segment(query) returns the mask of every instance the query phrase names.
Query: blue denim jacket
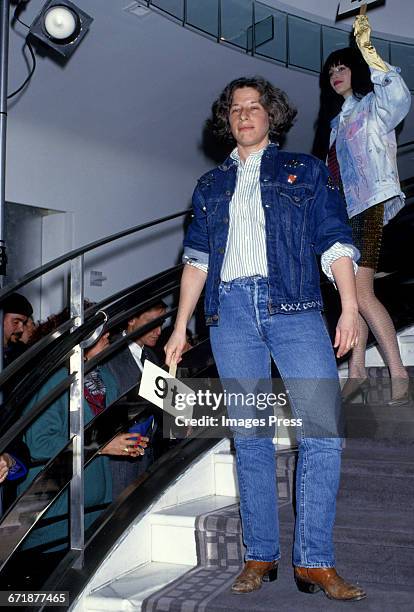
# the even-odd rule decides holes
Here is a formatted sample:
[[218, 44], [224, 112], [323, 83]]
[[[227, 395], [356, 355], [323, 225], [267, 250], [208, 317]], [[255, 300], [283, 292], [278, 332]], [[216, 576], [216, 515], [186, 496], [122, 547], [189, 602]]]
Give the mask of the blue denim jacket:
[[409, 111], [411, 100], [410, 92], [399, 74], [399, 68], [390, 67], [388, 72], [371, 69], [371, 78], [375, 90], [359, 100], [353, 96], [346, 99], [340, 114], [331, 121], [331, 130], [330, 145], [336, 140], [336, 149], [347, 207], [348, 214], [350, 218], [375, 204], [385, 201], [384, 212], [384, 225], [397, 214], [404, 205], [404, 195], [401, 191], [397, 167], [395, 127], [402, 121]]
[[[286, 314], [322, 309], [323, 305], [320, 291], [320, 281], [317, 257], [337, 242], [352, 244], [351, 232], [344, 202], [323, 163], [309, 155], [284, 152], [279, 152], [275, 144], [269, 144], [262, 157], [260, 175], [261, 198], [265, 216], [266, 238], [270, 300], [268, 306], [270, 314], [282, 313]], [[206, 324], [217, 325], [219, 318], [219, 293], [220, 275], [228, 236], [229, 218], [229, 205], [236, 187], [237, 163], [229, 157], [222, 165], [200, 177], [193, 195], [193, 218], [184, 241], [184, 260], [209, 264], [206, 287], [205, 302]]]

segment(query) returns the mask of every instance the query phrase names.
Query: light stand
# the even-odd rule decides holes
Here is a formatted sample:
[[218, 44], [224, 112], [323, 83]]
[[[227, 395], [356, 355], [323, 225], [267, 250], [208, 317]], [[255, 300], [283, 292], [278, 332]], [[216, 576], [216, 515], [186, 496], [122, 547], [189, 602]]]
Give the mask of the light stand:
[[[4, 278], [6, 274], [6, 266], [7, 260], [5, 240], [5, 194], [6, 172], [6, 141], [7, 119], [7, 94], [8, 72], [9, 38], [9, 24], [10, 0], [0, 0], [0, 290], [4, 285]], [[0, 328], [1, 332], [0, 353], [0, 373], [3, 368], [4, 339], [3, 325], [3, 310], [0, 306]], [[2, 394], [0, 390], [0, 402], [2, 399]]]

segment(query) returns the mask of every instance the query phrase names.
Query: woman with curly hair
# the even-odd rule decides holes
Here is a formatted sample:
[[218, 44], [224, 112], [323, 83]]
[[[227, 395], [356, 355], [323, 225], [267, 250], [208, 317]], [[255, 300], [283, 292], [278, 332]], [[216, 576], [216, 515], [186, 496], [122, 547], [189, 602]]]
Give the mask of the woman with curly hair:
[[402, 363], [394, 325], [387, 311], [375, 296], [373, 283], [378, 264], [383, 228], [398, 212], [404, 205], [404, 196], [401, 191], [397, 170], [395, 129], [408, 113], [411, 100], [410, 93], [399, 73], [399, 69], [386, 64], [379, 56], [370, 42], [370, 25], [366, 16], [357, 16], [354, 26], [355, 38], [359, 49], [347, 48], [335, 51], [327, 58], [321, 77], [322, 98], [320, 124], [331, 127], [327, 164], [332, 176], [345, 197], [354, 243], [361, 253], [356, 281], [359, 312], [359, 342], [352, 352], [349, 361], [349, 378], [343, 392], [345, 399], [351, 399], [360, 389], [368, 386], [365, 364], [365, 354], [369, 328], [373, 332], [390, 372], [392, 383], [392, 398], [388, 403], [391, 407], [409, 402], [408, 387], [408, 374]]
[[[275, 362], [288, 390], [296, 420], [299, 450], [296, 495], [297, 513], [293, 555], [296, 582], [300, 590], [309, 593], [322, 589], [331, 599], [356, 600], [366, 596], [363, 590], [346, 582], [336, 573], [332, 535], [340, 470], [341, 442], [339, 423], [340, 395], [337, 369], [332, 346], [323, 321], [317, 255], [321, 255], [323, 270], [337, 285], [342, 299], [343, 311], [338, 323], [335, 341], [340, 356], [356, 343], [358, 315], [352, 259], [358, 255], [353, 246], [344, 204], [324, 165], [309, 155], [279, 151], [275, 143], [291, 126], [296, 113], [284, 93], [262, 78], [239, 78], [227, 86], [213, 107], [217, 132], [237, 144], [224, 163], [201, 177], [193, 194], [193, 217], [184, 242], [184, 267], [178, 313], [173, 334], [165, 347], [167, 364], [179, 362], [186, 342], [186, 327], [206, 282], [205, 312], [213, 353], [223, 386], [228, 392], [227, 410], [235, 440], [243, 535], [246, 546], [245, 566], [231, 588], [235, 593], [248, 593], [261, 587], [262, 582], [276, 579], [280, 554], [279, 543], [273, 418], [271, 375], [271, 357]], [[257, 398], [253, 406], [246, 399]]]

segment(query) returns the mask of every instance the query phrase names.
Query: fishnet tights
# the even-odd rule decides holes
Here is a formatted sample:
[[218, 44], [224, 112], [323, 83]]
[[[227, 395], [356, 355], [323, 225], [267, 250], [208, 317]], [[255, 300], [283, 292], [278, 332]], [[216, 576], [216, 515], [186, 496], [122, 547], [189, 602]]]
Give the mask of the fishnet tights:
[[406, 391], [408, 374], [402, 362], [394, 325], [386, 309], [376, 297], [374, 293], [373, 283], [374, 279], [374, 270], [366, 267], [359, 267], [356, 277], [357, 294], [360, 328], [358, 345], [352, 351], [349, 362], [349, 378], [357, 378], [362, 379], [366, 378], [365, 359], [366, 345], [370, 328], [378, 343], [381, 352], [389, 369], [392, 380], [392, 397], [400, 397]]

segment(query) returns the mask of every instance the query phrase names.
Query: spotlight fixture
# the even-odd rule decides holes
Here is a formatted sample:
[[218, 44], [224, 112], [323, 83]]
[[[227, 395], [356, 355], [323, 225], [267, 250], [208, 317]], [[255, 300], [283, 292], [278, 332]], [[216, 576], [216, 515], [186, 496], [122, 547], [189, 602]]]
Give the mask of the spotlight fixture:
[[51, 48], [65, 58], [70, 57], [77, 47], [89, 28], [94, 18], [91, 17], [71, 2], [67, 0], [49, 0], [43, 7], [40, 12], [31, 24], [29, 34], [30, 36]]

